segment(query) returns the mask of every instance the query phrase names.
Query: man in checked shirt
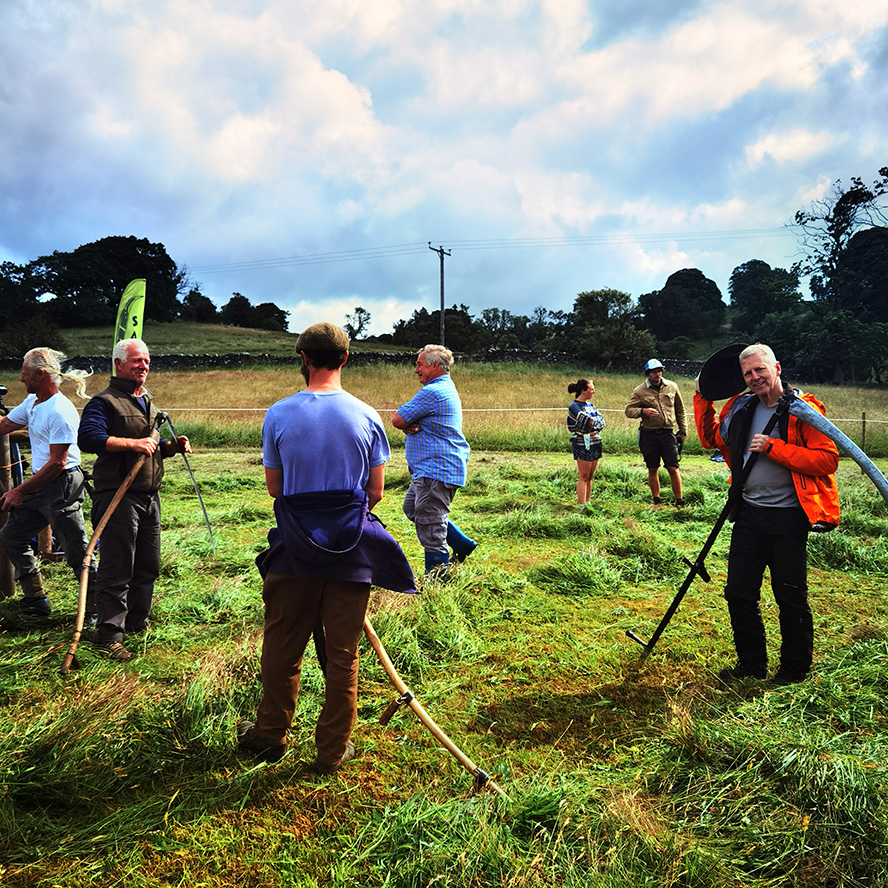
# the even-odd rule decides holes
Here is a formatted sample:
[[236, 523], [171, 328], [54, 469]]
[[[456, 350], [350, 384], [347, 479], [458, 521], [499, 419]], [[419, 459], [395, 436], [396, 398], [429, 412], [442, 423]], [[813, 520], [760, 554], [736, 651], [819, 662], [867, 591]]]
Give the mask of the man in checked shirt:
[[451, 558], [448, 548], [453, 548], [453, 562], [461, 562], [476, 548], [477, 542], [463, 534], [449, 518], [450, 505], [457, 489], [466, 483], [466, 466], [470, 448], [462, 432], [462, 410], [460, 398], [449, 374], [454, 359], [451, 351], [443, 346], [431, 344], [424, 347], [418, 355], [414, 372], [423, 386], [412, 399], [397, 409], [392, 418], [392, 425], [406, 434], [405, 449], [407, 462], [412, 478], [403, 503], [403, 511], [416, 527], [417, 536], [425, 551], [425, 572], [446, 576]]

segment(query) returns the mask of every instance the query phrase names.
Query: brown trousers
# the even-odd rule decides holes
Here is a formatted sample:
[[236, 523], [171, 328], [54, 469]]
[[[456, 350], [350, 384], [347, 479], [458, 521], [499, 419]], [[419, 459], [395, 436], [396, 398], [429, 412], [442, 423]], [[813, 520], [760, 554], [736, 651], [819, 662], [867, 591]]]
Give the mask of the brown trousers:
[[318, 763], [335, 766], [341, 759], [356, 721], [358, 672], [358, 647], [369, 597], [370, 584], [326, 579], [303, 579], [288, 575], [269, 573], [265, 578], [263, 590], [265, 618], [261, 665], [263, 693], [257, 714], [257, 732], [270, 743], [286, 743], [286, 734], [292, 723], [296, 707], [303, 655], [315, 626], [322, 621], [325, 631], [327, 660], [325, 701], [317, 723], [315, 736]]

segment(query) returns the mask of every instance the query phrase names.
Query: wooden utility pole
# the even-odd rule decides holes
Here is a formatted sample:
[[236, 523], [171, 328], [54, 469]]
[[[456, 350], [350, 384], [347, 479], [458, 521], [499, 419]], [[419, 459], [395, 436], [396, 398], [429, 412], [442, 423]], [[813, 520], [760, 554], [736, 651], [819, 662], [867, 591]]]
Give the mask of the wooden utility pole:
[[444, 346], [445, 342], [444, 287], [444, 257], [452, 255], [450, 250], [445, 251], [442, 246], [435, 248], [431, 247], [431, 242], [428, 242], [429, 249], [439, 254], [440, 264], [440, 344]]

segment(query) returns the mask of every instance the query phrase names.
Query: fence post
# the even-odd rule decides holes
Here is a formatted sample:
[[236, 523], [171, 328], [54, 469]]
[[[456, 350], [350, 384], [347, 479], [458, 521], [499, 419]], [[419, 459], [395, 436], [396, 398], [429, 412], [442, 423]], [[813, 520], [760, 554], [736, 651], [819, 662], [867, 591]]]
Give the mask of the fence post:
[[[862, 420], [861, 443], [861, 449], [865, 454], [866, 446], [866, 413], [864, 410], [862, 413]], [[860, 473], [865, 474], [862, 468]]]

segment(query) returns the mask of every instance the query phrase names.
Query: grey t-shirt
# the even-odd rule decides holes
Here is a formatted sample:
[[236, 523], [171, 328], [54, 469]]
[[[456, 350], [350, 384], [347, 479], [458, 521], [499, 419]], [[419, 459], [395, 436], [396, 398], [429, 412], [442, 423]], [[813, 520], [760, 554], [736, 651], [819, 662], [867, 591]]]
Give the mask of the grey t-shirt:
[[[790, 471], [761, 453], [757, 458], [743, 488], [743, 498], [752, 505], [781, 508], [801, 508], [794, 486]], [[748, 449], [754, 435], [763, 432], [767, 423], [776, 410], [776, 407], [766, 407], [759, 402], [755, 409], [744, 457], [744, 464], [751, 454]], [[770, 433], [770, 437], [783, 440], [777, 424]]]

